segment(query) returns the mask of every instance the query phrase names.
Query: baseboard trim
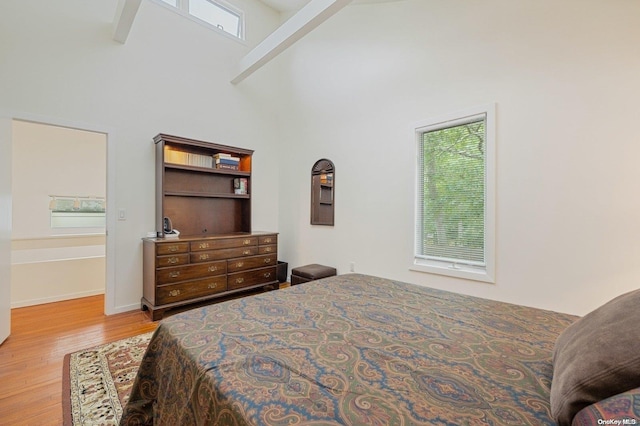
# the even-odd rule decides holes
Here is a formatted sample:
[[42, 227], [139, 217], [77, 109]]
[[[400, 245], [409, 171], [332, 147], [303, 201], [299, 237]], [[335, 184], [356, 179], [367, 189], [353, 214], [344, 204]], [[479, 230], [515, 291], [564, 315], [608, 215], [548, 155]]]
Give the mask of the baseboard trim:
[[115, 307], [113, 312], [109, 313], [108, 315], [118, 314], [122, 313], [129, 312], [136, 310], [141, 310], [141, 303], [136, 303], [138, 304], [133, 304]]
[[13, 302], [11, 304], [11, 309], [31, 306], [62, 301], [67, 300], [98, 295], [105, 294], [105, 290], [103, 288], [98, 290], [93, 290], [75, 293], [65, 294], [58, 295], [50, 297], [33, 299], [26, 300]]

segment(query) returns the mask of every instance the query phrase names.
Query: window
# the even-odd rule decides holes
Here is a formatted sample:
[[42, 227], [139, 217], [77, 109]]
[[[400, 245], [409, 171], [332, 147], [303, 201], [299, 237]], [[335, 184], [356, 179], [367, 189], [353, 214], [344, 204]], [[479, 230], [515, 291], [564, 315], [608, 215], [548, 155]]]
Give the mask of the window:
[[218, 0], [163, 0], [161, 1], [177, 9], [183, 14], [215, 28], [215, 29], [231, 35], [239, 39], [244, 39], [244, 17], [241, 11], [222, 1]]
[[495, 105], [490, 105], [418, 123], [413, 127], [417, 145], [417, 183], [415, 249], [412, 269], [490, 282], [494, 281], [494, 234], [495, 220], [494, 173]]
[[50, 201], [49, 206], [51, 217], [51, 228], [81, 228], [98, 227], [103, 228], [106, 226], [105, 203], [105, 199], [101, 197], [56, 196], [50, 196]]

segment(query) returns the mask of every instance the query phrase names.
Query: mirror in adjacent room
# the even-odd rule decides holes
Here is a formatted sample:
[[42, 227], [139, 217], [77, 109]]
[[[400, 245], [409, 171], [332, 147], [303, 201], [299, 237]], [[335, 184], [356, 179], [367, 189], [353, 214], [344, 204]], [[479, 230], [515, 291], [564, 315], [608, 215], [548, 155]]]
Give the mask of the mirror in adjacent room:
[[334, 218], [335, 196], [334, 192], [335, 188], [335, 168], [333, 163], [327, 159], [320, 159], [314, 164], [311, 174], [311, 225], [321, 225], [334, 226]]

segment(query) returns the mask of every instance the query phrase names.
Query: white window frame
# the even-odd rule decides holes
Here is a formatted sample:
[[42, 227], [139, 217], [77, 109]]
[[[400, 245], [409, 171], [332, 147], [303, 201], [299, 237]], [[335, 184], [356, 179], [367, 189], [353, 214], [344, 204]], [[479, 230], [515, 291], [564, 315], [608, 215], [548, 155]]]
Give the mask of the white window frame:
[[[442, 275], [490, 283], [495, 283], [495, 212], [496, 208], [495, 179], [496, 174], [495, 151], [496, 135], [495, 126], [496, 104], [486, 104], [473, 107], [462, 111], [450, 113], [417, 122], [412, 125], [412, 139], [416, 149], [415, 182], [415, 213], [413, 225], [413, 232], [415, 236], [413, 243], [413, 257], [410, 270], [415, 271]], [[421, 238], [422, 219], [419, 192], [424, 190], [421, 181], [420, 156], [424, 154], [420, 150], [422, 135], [427, 132], [465, 124], [481, 116], [485, 117], [485, 216], [484, 239], [485, 265], [471, 265], [442, 260], [426, 258], [417, 254], [418, 239]]]
[[239, 36], [236, 36], [190, 13], [189, 8], [189, 0], [176, 0], [176, 7], [163, 0], [151, 0], [154, 2], [173, 11], [186, 18], [191, 20], [233, 40], [239, 41], [244, 43], [245, 39], [245, 17], [244, 12], [235, 6], [225, 1], [219, 0], [205, 0], [230, 13], [239, 17]]

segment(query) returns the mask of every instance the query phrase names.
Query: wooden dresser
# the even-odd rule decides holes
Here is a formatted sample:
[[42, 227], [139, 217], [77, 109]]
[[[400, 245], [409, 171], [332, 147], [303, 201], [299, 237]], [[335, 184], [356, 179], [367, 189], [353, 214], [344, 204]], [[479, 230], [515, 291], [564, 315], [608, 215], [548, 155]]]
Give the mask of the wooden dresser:
[[[277, 232], [252, 232], [251, 223], [252, 165], [253, 150], [159, 133], [154, 139], [156, 158], [156, 238], [143, 238], [143, 288], [142, 309], [149, 309], [153, 320], [160, 319], [167, 309], [218, 298], [242, 291], [277, 283]], [[171, 228], [180, 232], [179, 237], [174, 237]]]
[[277, 233], [254, 232], [212, 236], [204, 238], [148, 238], [143, 240], [144, 271], [143, 276], [143, 309], [149, 309], [153, 321], [161, 319], [165, 310], [232, 294], [241, 291], [277, 283], [276, 273], [277, 255]]

